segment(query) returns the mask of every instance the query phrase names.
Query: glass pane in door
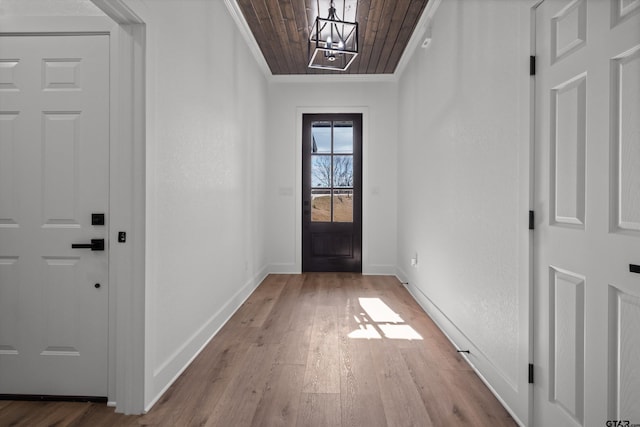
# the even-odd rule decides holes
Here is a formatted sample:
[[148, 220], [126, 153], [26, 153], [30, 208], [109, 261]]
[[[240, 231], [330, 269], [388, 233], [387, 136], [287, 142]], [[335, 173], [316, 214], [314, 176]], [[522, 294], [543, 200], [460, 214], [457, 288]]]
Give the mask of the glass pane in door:
[[331, 190], [321, 189], [311, 189], [311, 222], [331, 222]]
[[312, 153], [331, 153], [332, 129], [331, 122], [313, 122], [311, 130], [312, 134], [312, 140], [311, 147]]
[[312, 160], [311, 171], [311, 186], [315, 188], [318, 187], [327, 188], [331, 187], [332, 183], [331, 179], [332, 177], [331, 173], [332, 165], [331, 166], [332, 158], [330, 155], [312, 155], [311, 162]]
[[353, 156], [345, 156], [342, 155], [338, 156], [333, 156], [333, 187], [353, 187]]
[[332, 199], [333, 205], [333, 222], [353, 222], [353, 189], [340, 189], [338, 190], [334, 190]]
[[333, 152], [340, 154], [348, 154], [353, 153], [353, 122], [349, 121], [335, 121], [334, 124], [333, 136], [334, 142], [333, 140], [334, 145]]

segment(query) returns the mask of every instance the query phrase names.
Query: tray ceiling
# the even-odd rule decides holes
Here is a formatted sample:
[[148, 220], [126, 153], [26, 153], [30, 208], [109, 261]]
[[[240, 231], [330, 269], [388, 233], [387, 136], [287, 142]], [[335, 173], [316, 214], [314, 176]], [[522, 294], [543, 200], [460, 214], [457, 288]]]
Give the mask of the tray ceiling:
[[339, 18], [346, 21], [357, 21], [359, 25], [359, 54], [347, 72], [313, 69], [308, 68], [308, 47], [307, 42], [310, 30], [319, 11], [322, 18], [327, 18], [330, 0], [235, 0], [245, 19], [273, 75], [328, 74], [393, 74], [423, 12], [428, 0], [334, 0]]

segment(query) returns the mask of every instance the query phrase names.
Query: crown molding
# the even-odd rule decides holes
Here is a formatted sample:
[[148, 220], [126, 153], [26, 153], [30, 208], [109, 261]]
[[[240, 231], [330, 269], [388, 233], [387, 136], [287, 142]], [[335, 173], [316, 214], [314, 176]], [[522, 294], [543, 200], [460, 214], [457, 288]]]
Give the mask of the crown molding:
[[237, 27], [245, 40], [255, 59], [259, 67], [268, 80], [272, 75], [271, 71], [251, 30], [236, 0], [223, 0], [226, 6]]
[[430, 0], [427, 4], [393, 74], [311, 74], [273, 75], [253, 34], [236, 0], [223, 0], [226, 6], [264, 75], [268, 82], [273, 83], [310, 83], [363, 82], [397, 82], [404, 71], [416, 48], [421, 45], [424, 37], [442, 0]]
[[292, 74], [290, 75], [270, 75], [267, 80], [271, 83], [352, 83], [356, 82], [361, 83], [369, 83], [392, 82], [398, 81], [395, 74]]
[[436, 12], [442, 1], [443, 0], [429, 0], [422, 14], [406, 47], [394, 72], [396, 79], [400, 78], [418, 46], [422, 45], [426, 34], [430, 29]]
[[91, 0], [91, 2], [114, 21], [119, 24], [125, 25], [144, 24], [144, 21], [122, 0]]

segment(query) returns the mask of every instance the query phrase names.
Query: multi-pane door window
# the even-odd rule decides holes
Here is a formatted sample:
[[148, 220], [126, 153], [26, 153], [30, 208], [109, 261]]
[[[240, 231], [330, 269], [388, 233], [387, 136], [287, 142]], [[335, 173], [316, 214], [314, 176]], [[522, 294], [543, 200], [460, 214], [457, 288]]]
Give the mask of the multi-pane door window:
[[354, 171], [353, 166], [354, 161], [353, 126], [353, 121], [313, 121], [311, 127], [312, 131], [311, 158], [311, 222], [353, 222]]

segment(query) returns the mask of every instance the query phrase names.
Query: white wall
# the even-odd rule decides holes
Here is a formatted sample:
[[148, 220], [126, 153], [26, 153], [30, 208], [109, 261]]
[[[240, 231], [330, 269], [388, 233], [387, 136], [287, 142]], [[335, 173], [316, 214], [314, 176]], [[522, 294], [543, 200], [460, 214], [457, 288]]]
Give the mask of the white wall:
[[128, 3], [147, 25], [147, 112], [146, 297], [146, 367], [145, 406], [151, 405], [262, 279], [266, 273], [264, 202], [265, 195], [266, 123], [266, 81], [221, 0], [132, 0]]
[[[526, 374], [529, 348], [528, 295], [528, 244], [527, 216], [529, 192], [529, 84], [528, 67], [529, 41], [528, 2], [447, 0], [442, 2], [435, 16], [432, 32], [433, 41], [427, 49], [417, 49], [400, 80], [399, 108], [398, 187], [398, 269], [400, 278], [410, 281], [409, 289], [459, 347], [471, 350], [469, 359], [521, 421], [527, 422], [528, 388]], [[418, 253], [418, 267], [410, 267], [410, 259]]]
[[266, 239], [269, 243], [269, 263], [271, 272], [301, 272], [301, 113], [316, 113], [363, 112], [363, 274], [394, 274], [396, 258], [396, 182], [397, 178], [396, 157], [397, 131], [397, 85], [393, 83], [350, 82], [286, 83], [274, 82], [269, 84], [268, 142], [267, 157], [267, 214], [268, 222]]

